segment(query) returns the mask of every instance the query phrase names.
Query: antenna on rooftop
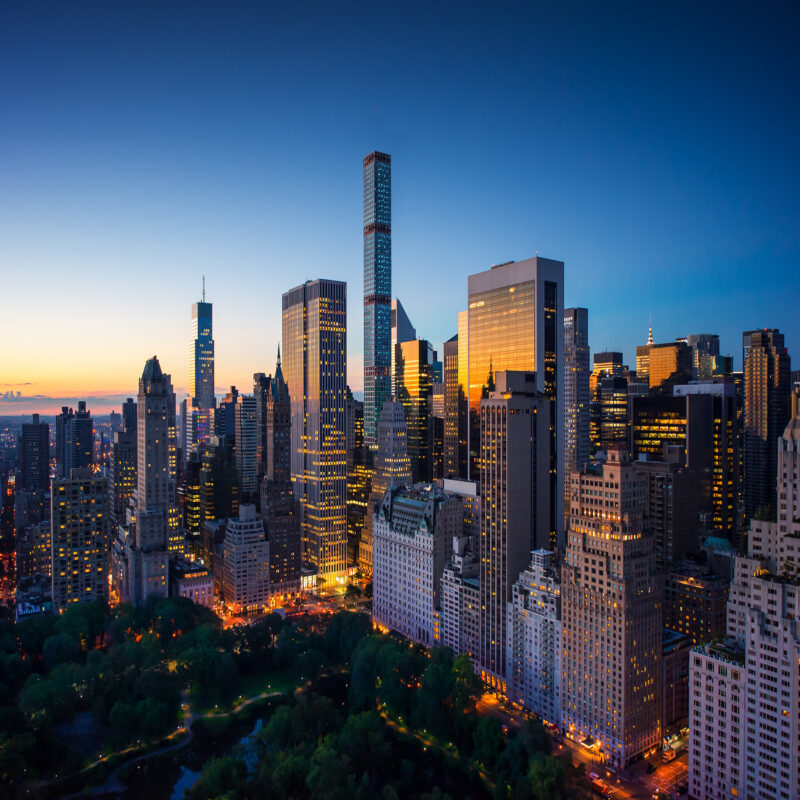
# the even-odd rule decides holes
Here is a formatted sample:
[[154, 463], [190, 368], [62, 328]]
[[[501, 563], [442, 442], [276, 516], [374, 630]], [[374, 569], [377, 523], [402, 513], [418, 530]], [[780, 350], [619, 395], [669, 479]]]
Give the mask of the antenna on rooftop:
[[203, 274], [202, 281], [202, 302], [205, 302], [205, 277]]

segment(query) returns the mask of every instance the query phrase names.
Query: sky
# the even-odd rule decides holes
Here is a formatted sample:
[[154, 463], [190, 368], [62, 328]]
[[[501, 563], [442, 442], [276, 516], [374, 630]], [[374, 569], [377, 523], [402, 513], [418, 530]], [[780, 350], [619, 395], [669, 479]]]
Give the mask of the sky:
[[588, 307], [591, 351], [621, 350], [631, 363], [651, 320], [656, 342], [698, 332], [720, 333], [722, 351], [741, 361], [741, 330], [777, 326], [800, 368], [800, 158], [797, 145], [800, 54], [795, 35], [800, 14], [794, 3], [598, 3], [546, 2], [438, 3], [76, 3], [4, 3], [0, 14], [0, 414], [48, 412], [84, 397], [97, 414], [119, 406], [119, 397], [134, 394], [146, 359], [156, 353], [180, 397], [188, 385], [191, 304], [200, 298], [202, 275], [214, 310], [217, 388], [251, 388], [253, 371], [272, 372], [281, 333], [281, 293], [306, 280], [324, 276], [348, 282], [348, 379], [354, 391], [362, 386], [362, 158], [375, 148], [393, 155], [393, 287], [419, 333], [437, 346], [456, 332], [458, 311], [466, 306], [467, 276], [497, 263], [540, 255], [565, 261], [565, 304]]

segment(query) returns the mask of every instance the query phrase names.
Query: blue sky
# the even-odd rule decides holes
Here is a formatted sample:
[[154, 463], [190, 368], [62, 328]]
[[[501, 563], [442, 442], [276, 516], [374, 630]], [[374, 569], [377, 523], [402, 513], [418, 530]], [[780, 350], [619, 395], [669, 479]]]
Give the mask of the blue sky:
[[466, 304], [466, 275], [499, 262], [538, 254], [566, 261], [566, 304], [589, 307], [591, 350], [620, 349], [629, 360], [646, 337], [649, 314], [659, 342], [692, 332], [718, 332], [738, 365], [742, 329], [779, 326], [800, 366], [798, 90], [800, 66], [795, 37], [799, 17], [794, 4], [640, 3], [331, 4], [299, 3], [73, 3], [5, 4], [0, 11], [0, 274], [2, 285], [0, 392], [20, 392], [22, 401], [0, 402], [0, 412], [34, 410], [64, 396], [132, 393], [145, 360], [156, 352], [178, 388], [188, 386], [189, 307], [198, 297], [203, 273], [214, 305], [218, 386], [250, 387], [253, 371], [271, 371], [280, 331], [280, 294], [305, 279], [325, 276], [348, 281], [350, 380], [361, 386], [361, 158], [373, 148], [393, 154], [393, 285], [420, 334], [438, 345], [456, 331], [456, 315]]

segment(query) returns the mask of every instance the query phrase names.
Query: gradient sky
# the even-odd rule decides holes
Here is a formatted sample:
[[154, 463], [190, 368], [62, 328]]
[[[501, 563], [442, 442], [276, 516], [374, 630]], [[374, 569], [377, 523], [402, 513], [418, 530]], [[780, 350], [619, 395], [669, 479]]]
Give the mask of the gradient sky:
[[438, 344], [456, 332], [456, 315], [466, 304], [467, 275], [499, 262], [539, 255], [565, 260], [566, 304], [589, 307], [591, 350], [619, 349], [633, 362], [635, 346], [645, 341], [650, 312], [657, 342], [693, 332], [717, 332], [739, 367], [742, 329], [779, 326], [800, 367], [800, 206], [798, 10], [795, 3], [544, 3], [424, 4], [39, 2], [2, 4], [0, 23], [0, 413], [43, 412], [86, 395], [96, 412], [118, 405], [116, 395], [134, 393], [146, 358], [156, 352], [179, 392], [187, 386], [191, 303], [199, 298], [203, 273], [215, 316], [217, 387], [251, 388], [253, 371], [272, 371], [280, 332], [280, 295], [306, 278], [329, 277], [348, 281], [349, 377], [354, 390], [361, 387], [362, 309], [362, 156], [376, 148], [393, 157], [393, 283], [419, 334]]

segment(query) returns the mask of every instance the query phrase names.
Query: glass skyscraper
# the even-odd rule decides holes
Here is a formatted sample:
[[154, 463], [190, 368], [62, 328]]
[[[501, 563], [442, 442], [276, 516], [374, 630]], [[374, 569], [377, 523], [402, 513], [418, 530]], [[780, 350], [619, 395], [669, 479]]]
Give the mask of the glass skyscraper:
[[282, 296], [283, 370], [290, 395], [291, 411], [291, 479], [296, 497], [300, 502], [303, 557], [305, 564], [327, 580], [342, 576], [346, 569], [347, 526], [346, 513], [347, 488], [346, 441], [346, 282], [318, 279], [296, 287]]
[[190, 392], [192, 408], [192, 420], [190, 438], [191, 444], [201, 444], [207, 442], [212, 432], [213, 409], [215, 404], [214, 385], [214, 342], [212, 332], [212, 304], [205, 302], [205, 291], [203, 291], [203, 301], [192, 304], [192, 334], [190, 376]]
[[363, 163], [364, 209], [364, 431], [366, 447], [375, 447], [377, 443], [377, 423], [384, 401], [389, 399], [391, 390], [391, 349], [390, 345], [391, 315], [391, 156], [375, 151], [366, 156]]
[[474, 479], [481, 475], [479, 410], [481, 401], [493, 390], [494, 373], [501, 370], [535, 372], [537, 377], [536, 389], [550, 397], [550, 456], [551, 548], [563, 545], [563, 459], [564, 455], [563, 330], [563, 262], [536, 256], [527, 260], [496, 265], [489, 270], [468, 276], [468, 308], [464, 318], [459, 314], [459, 381], [467, 398], [469, 409], [469, 478]]

